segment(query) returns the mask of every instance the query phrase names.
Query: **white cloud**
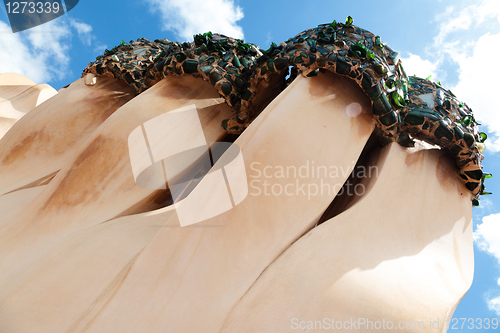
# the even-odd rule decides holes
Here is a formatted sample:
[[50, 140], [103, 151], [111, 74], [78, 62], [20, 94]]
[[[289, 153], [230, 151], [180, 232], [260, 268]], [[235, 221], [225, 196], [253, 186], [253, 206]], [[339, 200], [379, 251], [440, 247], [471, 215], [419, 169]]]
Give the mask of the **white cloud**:
[[[500, 265], [500, 213], [485, 216], [482, 220], [482, 223], [478, 225], [476, 230], [474, 233], [474, 240], [479, 248], [484, 251], [495, 257]], [[500, 315], [500, 295], [495, 297], [487, 297], [487, 305], [490, 310], [496, 312], [497, 315]], [[500, 285], [500, 279], [496, 282]]]
[[202, 33], [210, 31], [241, 39], [244, 37], [242, 28], [235, 23], [244, 17], [242, 9], [234, 4], [233, 0], [214, 0], [210, 1], [198, 0], [186, 0], [182, 1], [166, 0], [147, 0], [153, 13], [160, 12], [163, 24], [163, 29], [174, 31], [179, 37], [186, 41], [191, 41], [194, 34]]
[[12, 33], [9, 25], [0, 20], [0, 73], [5, 72], [15, 72], [24, 75], [38, 83], [47, 82], [55, 75], [60, 76], [67, 66], [69, 61], [67, 54], [68, 48], [65, 43], [62, 43], [62, 39], [67, 39], [69, 34], [68, 27], [56, 21], [52, 21], [42, 26], [35, 27], [25, 32], [16, 33]]
[[269, 44], [270, 46], [273, 41], [273, 37], [271, 31], [268, 31], [266, 41], [264, 47], [267, 47]]
[[69, 67], [70, 59], [69, 53], [71, 46], [72, 28], [74, 28], [82, 42], [87, 45], [91, 44], [95, 38], [91, 33], [92, 27], [87, 24], [71, 19], [64, 17], [58, 19], [19, 33], [12, 33], [10, 26], [6, 23], [0, 20], [0, 73], [7, 72], [15, 72], [23, 75], [31, 79], [37, 83], [45, 83], [50, 81], [55, 78], [60, 79], [70, 75], [70, 71]]
[[90, 46], [92, 42], [95, 38], [96, 37], [91, 34], [92, 30], [92, 27], [86, 23], [80, 22], [74, 19], [70, 19], [70, 22], [71, 26], [75, 28], [79, 37], [83, 44]]
[[488, 299], [487, 303], [489, 310], [493, 311], [498, 315], [500, 316], [500, 296], [490, 299]]
[[452, 90], [458, 97], [466, 102], [473, 110], [476, 118], [482, 125], [487, 127], [490, 137], [486, 142], [487, 148], [495, 152], [500, 151], [500, 114], [497, 102], [499, 84], [496, 78], [500, 77], [500, 68], [489, 62], [491, 54], [498, 54], [500, 51], [500, 34], [492, 35], [485, 33], [475, 44], [472, 55], [460, 57], [457, 61], [459, 66], [459, 82]]
[[407, 58], [402, 58], [403, 65], [406, 73], [409, 75], [415, 75], [422, 78], [426, 78], [430, 75], [432, 75], [432, 81], [437, 80], [437, 69], [438, 63], [434, 63], [428, 60], [424, 60], [418, 55], [410, 53], [410, 56]]
[[476, 230], [474, 233], [474, 239], [479, 248], [484, 251], [490, 254], [496, 258], [500, 265], [500, 213], [496, 213], [483, 217], [482, 223], [478, 225]]
[[[485, 65], [491, 62], [491, 55], [496, 54], [500, 51], [500, 24], [500, 0], [483, 0], [472, 3], [464, 1], [459, 3], [454, 7], [448, 7], [445, 12], [435, 17], [435, 21], [439, 23], [439, 32], [429, 49], [435, 60], [434, 64], [428, 62], [417, 56], [413, 60], [416, 67], [429, 70], [427, 65], [441, 75], [440, 80], [446, 82], [446, 72], [443, 67], [448, 63], [454, 63], [458, 71], [458, 82], [454, 82], [454, 88], [445, 82], [445, 86], [453, 91], [457, 97], [473, 109], [475, 117], [482, 125], [481, 129], [488, 132], [489, 138], [486, 144], [489, 151], [496, 152], [500, 151], [500, 113], [495, 109], [498, 84], [495, 79], [500, 73], [500, 69], [492, 64], [488, 66]], [[405, 68], [412, 66], [412, 60], [411, 56], [403, 62]], [[411, 69], [407, 69], [407, 74], [413, 74]], [[432, 81], [439, 81], [433, 74]]]
[[436, 47], [441, 47], [449, 43], [448, 38], [449, 35], [455, 32], [464, 31], [480, 26], [488, 20], [492, 18], [497, 20], [500, 24], [500, 2], [497, 0], [483, 0], [475, 3], [464, 8], [458, 9], [452, 6], [447, 8], [445, 12], [435, 17], [435, 21], [441, 22], [439, 34], [434, 39], [434, 43]]

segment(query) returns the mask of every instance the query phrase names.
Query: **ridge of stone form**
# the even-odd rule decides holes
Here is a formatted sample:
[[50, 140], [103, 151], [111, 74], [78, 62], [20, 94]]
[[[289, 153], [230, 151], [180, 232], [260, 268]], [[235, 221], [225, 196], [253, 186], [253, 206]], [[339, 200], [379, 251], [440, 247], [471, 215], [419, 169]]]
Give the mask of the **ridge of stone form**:
[[[440, 146], [454, 157], [462, 181], [474, 196], [472, 204], [477, 205], [479, 196], [485, 193], [484, 180], [492, 176], [483, 172], [481, 164], [486, 134], [479, 131], [471, 109], [455, 97], [452, 92], [428, 80], [406, 75], [398, 53], [382, 42], [380, 37], [352, 24], [352, 18], [348, 17], [345, 24], [334, 21], [304, 31], [277, 46], [274, 42], [268, 50], [262, 51], [256, 45], [222, 35], [209, 32], [194, 36], [194, 42], [183, 44], [163, 39], [152, 42], [143, 38], [126, 43], [122, 40], [121, 45], [107, 51], [84, 69], [84, 75], [111, 76], [126, 82], [139, 94], [169, 75], [192, 75], [211, 83], [235, 112], [235, 117], [225, 120], [222, 125], [228, 133], [241, 133], [258, 114], [254, 103], [261, 92], [281, 79], [283, 86], [292, 81], [298, 73], [308, 77], [317, 75], [321, 71], [326, 70], [352, 78], [373, 101], [373, 115], [376, 125], [376, 132], [385, 144], [394, 141], [405, 147], [412, 147], [416, 139]], [[287, 81], [286, 74], [291, 74]]]

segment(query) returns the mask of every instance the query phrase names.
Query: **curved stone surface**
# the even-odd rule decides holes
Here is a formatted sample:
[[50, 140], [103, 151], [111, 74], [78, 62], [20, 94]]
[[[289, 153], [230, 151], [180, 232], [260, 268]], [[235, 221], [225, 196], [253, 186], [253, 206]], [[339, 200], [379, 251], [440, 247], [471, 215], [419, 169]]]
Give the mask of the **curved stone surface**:
[[0, 75], [0, 139], [4, 136], [15, 123], [28, 112], [37, 106], [58, 93], [53, 88], [46, 84], [37, 85], [31, 80], [19, 74], [13, 73], [4, 73]]
[[[81, 78], [24, 116], [0, 142], [0, 209], [12, 209], [0, 219], [0, 286], [0, 332], [111, 332], [227, 332], [290, 331], [293, 318], [317, 321], [317, 316], [345, 318], [359, 314], [373, 320], [416, 320], [424, 316], [441, 320], [451, 317], [455, 307], [471, 283], [473, 269], [470, 194], [457, 177], [450, 159], [430, 150], [416, 151], [391, 144], [369, 163], [379, 169], [378, 177], [364, 183], [368, 192], [345, 206], [342, 213], [315, 227], [354, 168], [376, 126], [370, 113], [372, 106], [367, 96], [346, 78], [327, 71], [311, 78], [299, 76], [275, 98], [234, 142], [241, 148], [250, 189], [248, 196], [233, 209], [205, 221], [183, 228], [168, 198], [168, 190], [156, 191], [141, 188], [135, 184], [128, 147], [131, 132], [151, 119], [195, 104], [206, 141], [222, 141], [226, 134], [220, 123], [232, 113], [211, 84], [189, 76], [168, 76], [139, 96], [115, 78], [99, 76], [86, 81]], [[300, 167], [315, 165], [336, 168], [335, 176], [301, 176]], [[199, 210], [217, 204], [226, 193], [215, 187], [199, 205]], [[296, 169], [299, 175], [280, 177], [280, 167]], [[164, 144], [181, 145], [180, 138]]]
[[[314, 228], [289, 247], [280, 257], [267, 268], [234, 309], [228, 317], [221, 332], [284, 332], [294, 329], [309, 328], [317, 321], [321, 322], [313, 331], [329, 331], [333, 328], [366, 332], [380, 331], [387, 332], [403, 328], [405, 332], [443, 332], [446, 320], [451, 320], [453, 311], [472, 283], [474, 265], [472, 239], [472, 221], [469, 192], [454, 174], [451, 159], [438, 150], [426, 150], [410, 153], [393, 143], [382, 150], [381, 155], [374, 164], [379, 170], [379, 177], [372, 180], [371, 188], [358, 202], [341, 214]], [[417, 323], [415, 327], [397, 327], [409, 323]], [[354, 322], [357, 326], [349, 326]]]
[[59, 170], [80, 151], [81, 146], [93, 131], [118, 108], [131, 99], [133, 95], [129, 87], [122, 82], [111, 78], [102, 78], [96, 86], [89, 87], [84, 84], [82, 79], [78, 80], [35, 108], [17, 121], [12, 130], [5, 134], [0, 143], [0, 194], [15, 190], [53, 174]]

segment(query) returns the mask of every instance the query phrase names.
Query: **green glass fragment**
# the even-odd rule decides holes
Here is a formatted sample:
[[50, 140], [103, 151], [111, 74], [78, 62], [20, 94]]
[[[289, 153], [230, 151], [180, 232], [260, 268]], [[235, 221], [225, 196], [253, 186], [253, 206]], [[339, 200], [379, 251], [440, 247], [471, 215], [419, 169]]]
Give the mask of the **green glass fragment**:
[[448, 124], [442, 119], [440, 119], [438, 128], [434, 132], [437, 139], [444, 137], [449, 140], [452, 140], [453, 138], [453, 134], [448, 127]]
[[479, 200], [476, 198], [475, 197], [472, 201], [472, 206], [476, 207], [479, 206]]
[[232, 90], [232, 87], [230, 83], [228, 82], [224, 82], [221, 87], [221, 89], [224, 95], [226, 95], [226, 96], [230, 94]]
[[471, 190], [469, 191], [473, 191], [480, 185], [476, 182], [467, 182], [465, 185], [467, 189]]
[[124, 77], [127, 83], [132, 84], [134, 84], [135, 81], [134, 80], [130, 73], [126, 72], [128, 73], [125, 73]]
[[419, 125], [423, 124], [425, 119], [421, 113], [417, 111], [409, 111], [404, 120], [407, 123], [411, 125]]
[[481, 180], [482, 178], [483, 173], [482, 170], [478, 169], [480, 170], [465, 171], [464, 173], [471, 178], [477, 180]]
[[315, 70], [310, 72], [305, 76], [310, 77], [317, 76], [319, 72], [319, 69], [317, 69]]
[[315, 48], [316, 46], [316, 40], [314, 40], [309, 38], [305, 40], [307, 41], [307, 42], [310, 47], [311, 48]]
[[369, 50], [367, 50], [367, 54], [366, 56], [367, 60], [372, 61], [376, 60], [375, 59], [375, 56], [373, 52]]
[[268, 50], [263, 51], [264, 54], [272, 53], [274, 50], [278, 48], [279, 47], [275, 44], [277, 43], [272, 42], [271, 45]]
[[284, 57], [280, 58], [279, 58], [274, 61], [274, 64], [277, 70], [281, 70], [285, 69], [288, 65], [288, 58]]
[[238, 41], [237, 46], [236, 45], [237, 50], [238, 50], [243, 53], [248, 53], [248, 52], [251, 48], [251, 46], [252, 45], [243, 43], [243, 41]]
[[274, 64], [274, 60], [273, 59], [269, 59], [267, 63], [267, 65], [269, 72], [275, 72], [273, 64]]
[[394, 76], [392, 76], [388, 78], [385, 84], [388, 89], [392, 89], [395, 85]]
[[447, 98], [444, 103], [446, 108], [446, 109], [450, 110], [451, 108], [451, 100], [448, 98]]
[[[393, 109], [392, 108], [385, 92], [382, 92], [377, 98], [373, 99], [373, 97], [372, 97], [373, 103], [373, 113], [377, 115], [384, 115], [391, 111]], [[379, 86], [375, 84], [374, 88], [379, 88]], [[370, 91], [366, 93], [370, 96]], [[375, 94], [372, 91], [372, 96]], [[376, 91], [376, 89], [373, 90]]]
[[216, 71], [215, 71], [210, 74], [210, 81], [212, 85], [213, 85], [217, 84], [215, 83], [222, 79], [222, 75], [220, 74]]
[[[454, 156], [458, 156], [462, 149], [463, 148], [457, 145], [453, 145], [450, 149], [450, 151]], [[466, 177], [465, 180], [467, 180]]]
[[482, 132], [479, 133], [480, 140], [478, 140], [482, 143], [486, 141], [485, 140], [487, 139], [487, 137], [486, 133]]
[[433, 75], [428, 75], [430, 76], [426, 77], [426, 80], [430, 80], [432, 76]]
[[337, 24], [335, 19], [330, 25], [330, 27], [334, 28], [332, 29], [337, 29]]
[[246, 68], [249, 68], [248, 60], [244, 57], [240, 57], [239, 59], [241, 64]]
[[359, 43], [352, 45], [350, 49], [352, 53], [356, 55], [359, 58], [363, 59], [367, 57], [367, 51], [366, 47]]
[[464, 134], [464, 140], [468, 147], [471, 148], [472, 148], [475, 143], [475, 140], [473, 135], [467, 132], [465, 133]]
[[396, 107], [401, 108], [405, 107], [406, 106], [406, 102], [405, 102], [403, 97], [400, 91], [398, 90], [397, 90], [393, 92], [392, 91], [391, 96], [392, 100]]
[[491, 178], [494, 176], [490, 173], [483, 173], [482, 180], [484, 181], [486, 179]]
[[381, 63], [377, 63], [373, 65], [374, 70], [379, 74], [384, 74], [388, 71], [387, 70], [384, 65], [380, 64]]
[[379, 120], [383, 125], [388, 126], [389, 126], [396, 123], [398, 121], [396, 113], [393, 111], [385, 115], [380, 117]]
[[455, 134], [455, 138], [458, 140], [462, 139], [464, 137], [464, 133], [460, 127], [459, 126], [455, 126], [454, 129]]
[[408, 88], [407, 81], [403, 79], [402, 82], [402, 86], [403, 92], [406, 96], [408, 93]]
[[466, 126], [470, 125], [472, 121], [472, 117], [471, 117], [468, 115], [466, 116], [462, 119], [459, 121]]
[[241, 98], [246, 101], [248, 101], [248, 100], [251, 96], [251, 92], [248, 90], [247, 90], [242, 94]]
[[183, 64], [182, 66], [185, 73], [190, 74], [196, 73], [198, 69], [198, 62], [195, 60], [186, 60]]
[[184, 61], [187, 58], [186, 54], [182, 53], [177, 53], [175, 56], [176, 60], [180, 62]]
[[238, 68], [241, 67], [241, 64], [237, 56], [234, 56], [232, 60], [233, 64]]
[[352, 25], [353, 23], [353, 18], [350, 16], [348, 16], [346, 20], [346, 25]]
[[200, 66], [199, 68], [203, 73], [207, 75], [212, 71], [213, 67], [214, 66], [208, 65], [203, 65], [205, 66]]

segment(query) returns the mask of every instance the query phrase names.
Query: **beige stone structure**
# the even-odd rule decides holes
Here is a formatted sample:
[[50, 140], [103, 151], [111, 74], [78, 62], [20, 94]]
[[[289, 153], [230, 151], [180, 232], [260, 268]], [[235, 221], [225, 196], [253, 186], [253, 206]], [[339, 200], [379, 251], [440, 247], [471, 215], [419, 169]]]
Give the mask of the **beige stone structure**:
[[[231, 210], [202, 222], [182, 227], [173, 206], [168, 204], [168, 190], [143, 189], [135, 183], [128, 146], [130, 133], [150, 119], [186, 106], [196, 107], [207, 143], [224, 140], [221, 120], [231, 117], [231, 111], [210, 84], [190, 76], [168, 77], [136, 97], [123, 82], [107, 77], [77, 80], [48, 99], [32, 97], [50, 93], [19, 76], [0, 74], [0, 122], [16, 112], [21, 117], [0, 140], [0, 332], [259, 332], [330, 331], [331, 318], [345, 325], [362, 317], [367, 323], [357, 331], [372, 332], [368, 322], [384, 322], [385, 327], [375, 331], [399, 331], [400, 322], [423, 322], [423, 326], [407, 328], [405, 332], [443, 332], [457, 305], [472, 283], [473, 267], [471, 195], [459, 179], [451, 158], [436, 149], [405, 149], [396, 144], [363, 152], [375, 127], [371, 115], [371, 100], [347, 79], [327, 72], [310, 78], [299, 77], [272, 101], [235, 142], [241, 149], [250, 188], [247, 198]], [[356, 182], [365, 190], [352, 198], [337, 196], [362, 154], [377, 173]], [[309, 171], [329, 169], [325, 176], [296, 174], [280, 177], [279, 170], [298, 170], [306, 165]], [[214, 206], [224, 193], [215, 190], [199, 205]], [[2, 109], [2, 103], [16, 99], [15, 107]]]

